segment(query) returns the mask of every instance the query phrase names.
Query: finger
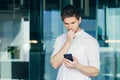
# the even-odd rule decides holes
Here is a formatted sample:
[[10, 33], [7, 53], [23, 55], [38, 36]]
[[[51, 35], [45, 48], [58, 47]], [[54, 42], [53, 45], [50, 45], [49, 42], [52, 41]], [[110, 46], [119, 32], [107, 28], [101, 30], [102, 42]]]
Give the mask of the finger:
[[66, 62], [64, 63], [66, 67], [71, 68], [72, 68], [72, 65], [69, 63]]
[[66, 59], [64, 61], [65, 66], [71, 68], [73, 67], [72, 62], [70, 60]]
[[67, 59], [64, 59], [66, 62], [71, 64], [72, 61]]

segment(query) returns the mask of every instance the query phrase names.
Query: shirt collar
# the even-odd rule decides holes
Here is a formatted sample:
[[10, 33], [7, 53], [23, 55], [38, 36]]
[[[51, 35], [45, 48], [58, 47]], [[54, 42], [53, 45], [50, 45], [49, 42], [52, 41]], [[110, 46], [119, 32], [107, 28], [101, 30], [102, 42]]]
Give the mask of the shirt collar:
[[81, 35], [84, 31], [82, 28], [80, 31], [75, 33], [76, 36]]

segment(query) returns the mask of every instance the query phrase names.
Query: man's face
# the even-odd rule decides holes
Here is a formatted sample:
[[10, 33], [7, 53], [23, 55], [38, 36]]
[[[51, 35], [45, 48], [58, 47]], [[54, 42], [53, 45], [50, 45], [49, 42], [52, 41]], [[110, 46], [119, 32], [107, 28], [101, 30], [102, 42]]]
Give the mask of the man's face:
[[68, 31], [72, 30], [72, 31], [76, 32], [78, 28], [81, 21], [81, 19], [78, 20], [76, 17], [67, 17], [69, 18], [65, 18], [64, 21], [63, 21], [65, 26]]

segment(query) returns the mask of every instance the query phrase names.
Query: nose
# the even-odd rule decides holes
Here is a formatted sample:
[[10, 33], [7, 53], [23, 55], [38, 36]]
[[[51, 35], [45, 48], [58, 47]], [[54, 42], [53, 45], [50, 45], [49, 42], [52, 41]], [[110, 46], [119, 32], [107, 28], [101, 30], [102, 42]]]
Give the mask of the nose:
[[72, 28], [71, 24], [68, 24], [68, 29], [71, 30]]

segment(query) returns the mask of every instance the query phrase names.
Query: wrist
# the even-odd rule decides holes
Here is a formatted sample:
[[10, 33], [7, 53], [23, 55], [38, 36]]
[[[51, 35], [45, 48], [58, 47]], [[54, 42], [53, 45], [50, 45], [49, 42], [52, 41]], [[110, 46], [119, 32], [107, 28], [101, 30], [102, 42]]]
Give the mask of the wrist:
[[72, 43], [72, 39], [67, 39], [66, 43], [67, 42], [68, 43]]
[[76, 70], [77, 68], [79, 71], [80, 64], [77, 64], [76, 66]]

